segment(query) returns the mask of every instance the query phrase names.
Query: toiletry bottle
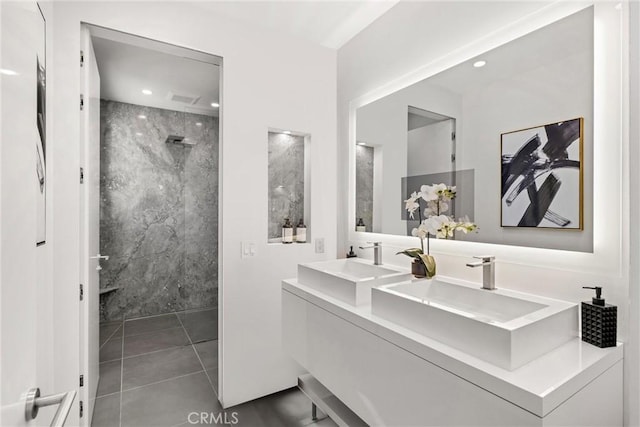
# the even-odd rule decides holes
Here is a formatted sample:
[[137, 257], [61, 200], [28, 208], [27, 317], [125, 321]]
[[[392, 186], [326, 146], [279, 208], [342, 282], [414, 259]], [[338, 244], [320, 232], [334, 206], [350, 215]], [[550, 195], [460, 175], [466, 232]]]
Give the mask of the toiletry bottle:
[[303, 218], [300, 218], [299, 222], [296, 227], [296, 242], [299, 243], [305, 243], [307, 239], [306, 234], [306, 226], [303, 222]]
[[290, 218], [285, 218], [285, 222], [283, 226], [282, 227], [282, 243], [288, 244], [289, 243], [293, 243], [293, 227], [290, 222]]
[[595, 287], [582, 287], [585, 289], [594, 289], [596, 294], [591, 301], [582, 302], [581, 306], [582, 324], [582, 341], [592, 344], [601, 348], [616, 346], [617, 334], [617, 306], [606, 304], [604, 298], [601, 297], [602, 288], [597, 286]]
[[362, 217], [360, 218], [359, 219], [356, 225], [356, 232], [364, 232], [366, 231], [366, 227]]
[[346, 255], [347, 258], [352, 258], [357, 257], [357, 255], [353, 250], [353, 246], [350, 246], [350, 250]]

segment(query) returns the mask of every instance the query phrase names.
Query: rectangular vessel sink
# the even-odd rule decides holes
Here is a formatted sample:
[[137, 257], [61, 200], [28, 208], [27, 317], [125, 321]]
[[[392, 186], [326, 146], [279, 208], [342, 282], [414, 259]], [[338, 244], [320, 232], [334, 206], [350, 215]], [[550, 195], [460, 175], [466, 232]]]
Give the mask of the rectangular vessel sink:
[[298, 283], [310, 287], [355, 306], [366, 305], [371, 302], [371, 288], [381, 285], [400, 282], [411, 278], [410, 272], [396, 267], [384, 265], [375, 265], [370, 261], [351, 258], [349, 259], [340, 259], [303, 264], [298, 264]]
[[374, 315], [463, 351], [507, 370], [514, 370], [563, 344], [578, 335], [578, 304], [502, 289], [492, 291], [481, 289], [479, 284], [446, 278], [410, 281], [383, 286], [372, 291], [372, 311]]

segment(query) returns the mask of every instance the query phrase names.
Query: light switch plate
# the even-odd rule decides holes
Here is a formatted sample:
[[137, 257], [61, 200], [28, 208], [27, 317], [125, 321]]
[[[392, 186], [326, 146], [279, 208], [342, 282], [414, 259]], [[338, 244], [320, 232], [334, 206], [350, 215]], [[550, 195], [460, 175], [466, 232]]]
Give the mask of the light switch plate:
[[315, 253], [323, 253], [325, 252], [324, 245], [324, 238], [316, 238], [315, 241]]
[[257, 251], [256, 248], [256, 244], [257, 243], [248, 241], [246, 242], [242, 242], [241, 247], [242, 245], [241, 252], [241, 258], [255, 257]]

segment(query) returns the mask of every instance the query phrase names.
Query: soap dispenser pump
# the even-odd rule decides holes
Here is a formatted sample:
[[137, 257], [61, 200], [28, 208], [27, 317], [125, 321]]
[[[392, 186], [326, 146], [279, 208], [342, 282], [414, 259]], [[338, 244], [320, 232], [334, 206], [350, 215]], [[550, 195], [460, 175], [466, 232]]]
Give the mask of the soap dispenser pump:
[[595, 290], [595, 295], [590, 302], [586, 301], [581, 303], [582, 325], [582, 341], [592, 344], [601, 348], [611, 347], [616, 346], [617, 336], [617, 306], [606, 304], [604, 298], [602, 298], [602, 287], [597, 286], [595, 287], [582, 287], [585, 289], [591, 289]]
[[350, 250], [346, 255], [347, 258], [353, 258], [357, 257], [357, 255], [353, 250], [353, 246], [350, 246]]

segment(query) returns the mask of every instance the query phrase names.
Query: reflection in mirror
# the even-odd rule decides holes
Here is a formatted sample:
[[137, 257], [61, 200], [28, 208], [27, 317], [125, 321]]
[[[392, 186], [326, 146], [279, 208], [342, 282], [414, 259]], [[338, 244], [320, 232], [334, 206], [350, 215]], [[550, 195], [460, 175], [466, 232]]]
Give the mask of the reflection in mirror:
[[[356, 179], [355, 210], [357, 230], [396, 235], [409, 235], [418, 222], [407, 217], [403, 202], [422, 186], [442, 183], [456, 187], [457, 196], [449, 214], [457, 219], [466, 216], [478, 225], [478, 233], [458, 234], [455, 239], [491, 243], [593, 252], [593, 137], [594, 31], [593, 7], [588, 7], [542, 28], [361, 107], [356, 110]], [[560, 123], [578, 117], [583, 118], [584, 129], [576, 147], [582, 144], [580, 168], [566, 172], [577, 175], [573, 179], [582, 179], [581, 205], [576, 207], [582, 214], [583, 229], [528, 227], [502, 227], [501, 219], [501, 135], [534, 128], [541, 129], [548, 123]], [[576, 186], [562, 185], [548, 209], [554, 213], [562, 209], [555, 204], [577, 195], [562, 192], [575, 191]], [[526, 198], [542, 185], [547, 176], [543, 175], [529, 188], [518, 197]], [[542, 144], [548, 136], [540, 134]], [[540, 151], [541, 162], [547, 157]]]

